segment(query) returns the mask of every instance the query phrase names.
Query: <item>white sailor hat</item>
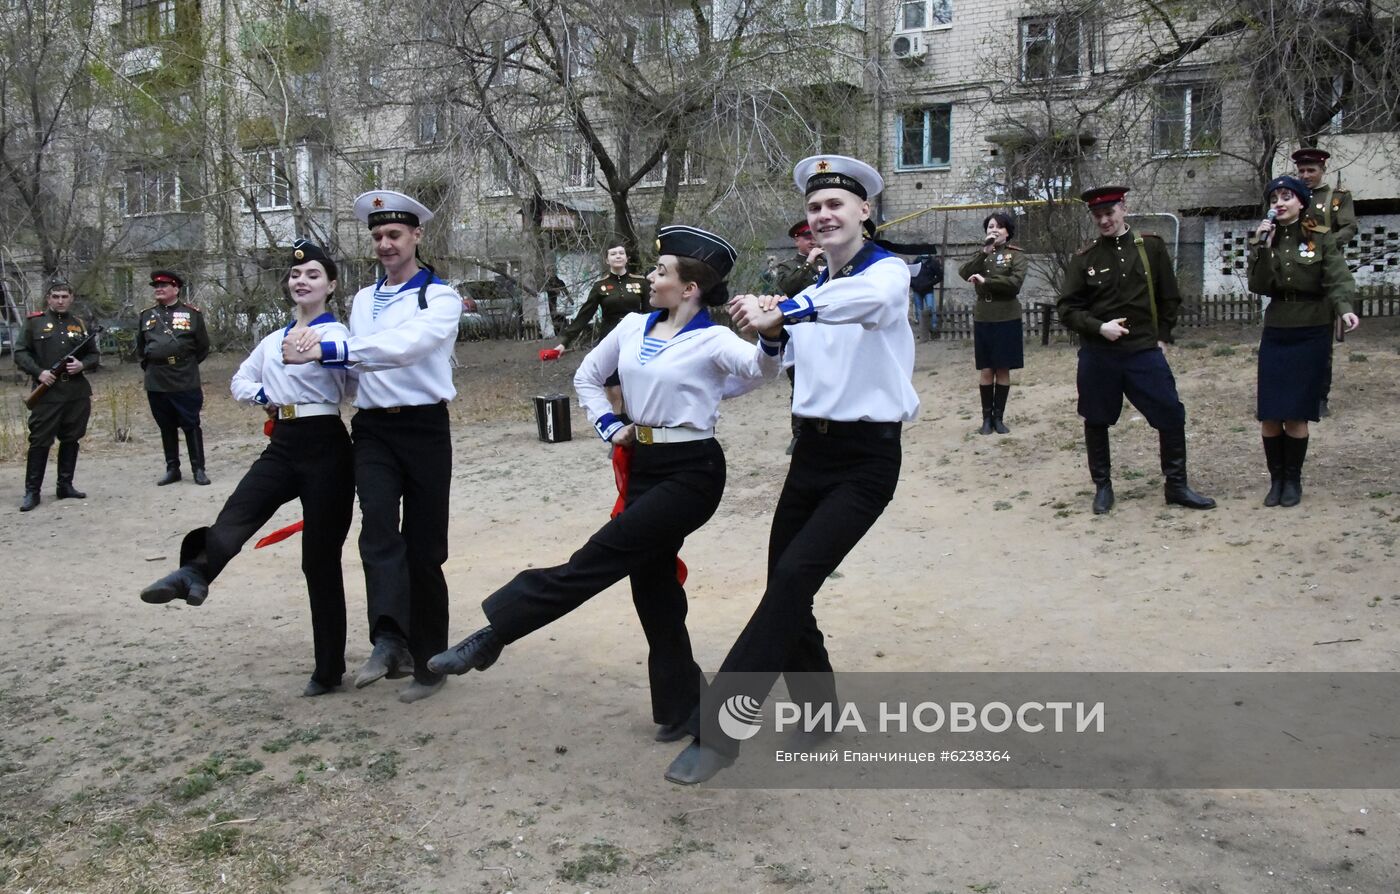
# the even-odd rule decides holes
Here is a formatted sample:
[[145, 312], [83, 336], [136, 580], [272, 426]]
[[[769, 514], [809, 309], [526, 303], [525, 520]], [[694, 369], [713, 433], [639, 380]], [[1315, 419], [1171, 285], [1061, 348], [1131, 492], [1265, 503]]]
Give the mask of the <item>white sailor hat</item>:
[[390, 190], [373, 190], [361, 194], [355, 199], [354, 210], [356, 218], [367, 223], [370, 228], [389, 223], [399, 223], [417, 227], [427, 223], [434, 217], [434, 213], [419, 202], [406, 194]]
[[795, 166], [793, 174], [796, 188], [805, 195], [824, 188], [840, 188], [853, 193], [863, 199], [871, 199], [883, 190], [883, 178], [873, 167], [856, 159], [839, 155], [815, 155], [802, 160]]

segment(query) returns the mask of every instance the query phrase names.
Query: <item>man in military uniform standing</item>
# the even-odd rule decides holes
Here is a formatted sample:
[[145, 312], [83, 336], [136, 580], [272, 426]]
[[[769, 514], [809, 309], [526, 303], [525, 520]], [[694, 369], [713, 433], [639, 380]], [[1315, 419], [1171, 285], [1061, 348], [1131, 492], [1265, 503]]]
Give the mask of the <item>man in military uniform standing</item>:
[[[1305, 147], [1294, 152], [1292, 156], [1298, 176], [1312, 191], [1312, 199], [1304, 210], [1304, 217], [1314, 230], [1331, 233], [1337, 241], [1338, 250], [1343, 250], [1356, 234], [1359, 228], [1350, 192], [1339, 187], [1334, 189], [1324, 182], [1330, 153], [1316, 147]], [[1324, 377], [1319, 415], [1323, 417], [1330, 415], [1329, 402], [1333, 368], [1332, 351], [1329, 347]]]
[[1106, 513], [1114, 506], [1108, 430], [1119, 419], [1125, 395], [1158, 433], [1166, 503], [1194, 509], [1211, 509], [1216, 501], [1195, 492], [1187, 485], [1185, 415], [1165, 353], [1165, 345], [1171, 342], [1180, 299], [1170, 255], [1159, 237], [1137, 234], [1127, 224], [1126, 187], [1114, 186], [1089, 190], [1082, 194], [1101, 236], [1075, 254], [1068, 265], [1057, 307], [1061, 321], [1081, 336], [1077, 376], [1079, 413], [1083, 418], [1089, 469], [1096, 489], [1092, 505], [1094, 514]]
[[203, 400], [199, 367], [211, 349], [201, 309], [179, 300], [184, 279], [172, 271], [155, 270], [150, 281], [156, 304], [140, 313], [136, 341], [136, 354], [145, 373], [145, 385], [152, 414], [160, 430], [167, 471], [157, 483], [160, 487], [182, 480], [179, 452], [179, 431], [183, 429], [194, 481], [199, 485], [211, 484], [205, 469], [205, 458], [200, 416]]
[[[601, 309], [601, 321], [598, 335], [599, 341], [610, 333], [627, 314], [638, 312], [647, 313], [651, 310], [649, 302], [649, 282], [646, 277], [628, 272], [629, 259], [625, 245], [617, 243], [606, 249], [606, 262], [609, 269], [603, 278], [594, 283], [574, 319], [564, 331], [561, 343], [554, 348], [561, 354], [573, 345], [589, 326], [596, 312]], [[615, 370], [605, 381], [605, 391], [615, 410], [622, 411], [622, 401], [620, 379]]]
[[809, 286], [814, 284], [824, 264], [824, 253], [814, 240], [808, 223], [805, 219], [792, 225], [788, 231], [789, 238], [793, 239], [796, 251], [794, 256], [775, 267], [774, 285], [788, 298], [794, 297]]
[[85, 435], [91, 408], [91, 386], [83, 373], [98, 366], [99, 352], [84, 323], [70, 312], [75, 297], [69, 284], [56, 281], [49, 286], [46, 295], [47, 310], [28, 315], [18, 337], [14, 353], [16, 367], [30, 375], [35, 385], [49, 385], [48, 391], [35, 403], [29, 418], [29, 442], [22, 512], [30, 511], [40, 503], [40, 493], [50, 449], [55, 439], [59, 442], [56, 498], [86, 498], [73, 484], [80, 439]]

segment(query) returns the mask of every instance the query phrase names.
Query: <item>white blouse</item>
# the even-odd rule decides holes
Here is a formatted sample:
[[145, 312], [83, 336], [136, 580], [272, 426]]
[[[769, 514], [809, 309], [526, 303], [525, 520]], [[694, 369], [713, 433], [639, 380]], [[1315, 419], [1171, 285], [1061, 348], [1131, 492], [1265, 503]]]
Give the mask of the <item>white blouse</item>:
[[[240, 402], [262, 406], [278, 406], [313, 403], [339, 404], [343, 399], [353, 399], [355, 392], [355, 377], [341, 364], [283, 364], [282, 344], [293, 323], [284, 328], [277, 329], [264, 338], [254, 349], [232, 377], [231, 386], [233, 397]], [[309, 327], [317, 332], [322, 340], [343, 340], [348, 337], [348, 329], [327, 312], [314, 320]]]
[[613, 412], [602, 385], [615, 369], [619, 374], [627, 412], [635, 423], [652, 427], [685, 427], [703, 431], [714, 428], [722, 398], [747, 391], [752, 384], [777, 375], [781, 367], [779, 342], [760, 339], [758, 345], [747, 342], [725, 326], [715, 325], [703, 307], [686, 327], [661, 345], [646, 344], [648, 332], [663, 312], [628, 314], [585, 358], [573, 379], [579, 399], [600, 437], [609, 441], [624, 424]]

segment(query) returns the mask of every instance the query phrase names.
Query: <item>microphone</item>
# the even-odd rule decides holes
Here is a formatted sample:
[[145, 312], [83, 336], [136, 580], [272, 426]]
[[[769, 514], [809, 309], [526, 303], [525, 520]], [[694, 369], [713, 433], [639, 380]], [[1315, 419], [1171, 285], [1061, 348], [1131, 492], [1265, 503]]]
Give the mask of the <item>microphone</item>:
[[984, 245], [990, 245], [994, 243], [996, 239], [996, 235], [988, 235], [984, 240]]

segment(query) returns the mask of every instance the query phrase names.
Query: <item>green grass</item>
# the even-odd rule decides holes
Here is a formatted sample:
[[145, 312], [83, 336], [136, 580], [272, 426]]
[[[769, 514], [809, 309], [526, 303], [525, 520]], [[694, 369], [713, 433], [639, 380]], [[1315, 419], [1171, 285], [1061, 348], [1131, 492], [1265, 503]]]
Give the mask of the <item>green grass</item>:
[[585, 843], [581, 848], [582, 853], [578, 859], [566, 861], [557, 872], [558, 879], [578, 883], [586, 883], [594, 874], [615, 874], [629, 864], [619, 847], [606, 842]]

